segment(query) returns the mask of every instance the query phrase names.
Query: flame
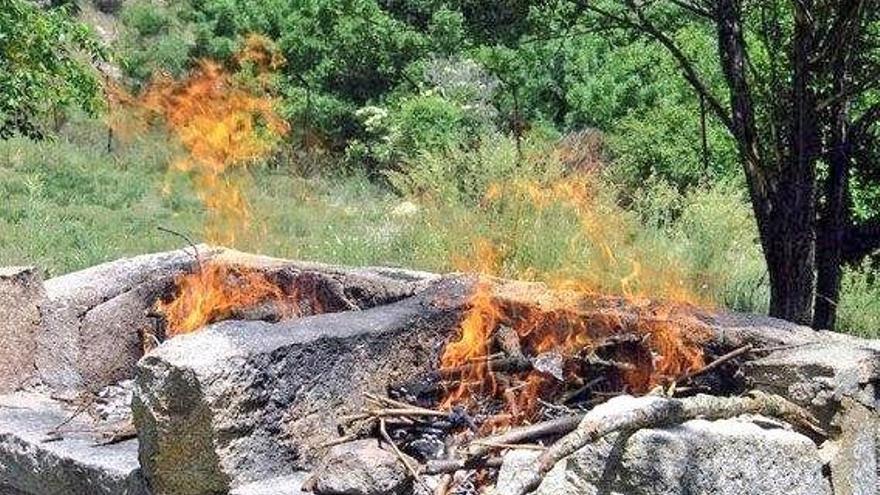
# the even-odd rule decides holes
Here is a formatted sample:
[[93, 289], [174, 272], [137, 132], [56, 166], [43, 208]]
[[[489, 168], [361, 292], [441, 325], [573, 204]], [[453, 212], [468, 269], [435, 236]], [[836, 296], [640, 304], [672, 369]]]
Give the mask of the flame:
[[[178, 81], [167, 75], [158, 75], [138, 99], [117, 90], [107, 92], [112, 96], [111, 107], [126, 107], [137, 121], [158, 115], [187, 153], [170, 163], [170, 171], [191, 174], [196, 196], [206, 209], [204, 237], [209, 243], [235, 246], [243, 237], [254, 234], [254, 215], [242, 185], [248, 180], [247, 167], [270, 153], [279, 139], [289, 131], [287, 123], [275, 112], [276, 100], [267, 94], [271, 76], [284, 62], [265, 37], [251, 36], [245, 40], [244, 47], [234, 58], [242, 69], [241, 76], [234, 76], [216, 61], [201, 60], [187, 78]], [[165, 316], [168, 336], [191, 332], [211, 322], [228, 317], [233, 312], [270, 300], [282, 300], [284, 292], [260, 273], [212, 264], [200, 264], [197, 271], [176, 278], [176, 299], [157, 303], [157, 310]], [[164, 192], [171, 195], [171, 188], [166, 184]], [[253, 76], [249, 81], [244, 77], [249, 72]]]
[[166, 76], [156, 78], [141, 100], [144, 107], [161, 116], [189, 154], [172, 163], [172, 170], [193, 173], [196, 194], [208, 211], [204, 237], [211, 243], [234, 245], [238, 237], [247, 232], [254, 220], [250, 206], [242, 191], [241, 178], [226, 173], [233, 169], [243, 170], [256, 160], [265, 156], [272, 150], [277, 138], [288, 131], [287, 124], [274, 112], [275, 100], [257, 94], [236, 81], [218, 63], [203, 60], [188, 78], [178, 82]]
[[[566, 384], [535, 370], [514, 374], [516, 383], [500, 384], [501, 378], [489, 368], [494, 335], [502, 325], [515, 330], [525, 355], [534, 357], [553, 352], [566, 362], [591, 351], [609, 335], [624, 333], [642, 336], [642, 346], [615, 357], [629, 366], [619, 373], [629, 392], [645, 392], [659, 384], [665, 384], [704, 365], [702, 345], [709, 333], [697, 317], [695, 307], [709, 305], [683, 283], [684, 277], [675, 264], [654, 260], [633, 248], [623, 209], [600, 199], [594, 178], [588, 174], [579, 174], [548, 184], [531, 181], [514, 181], [490, 186], [482, 201], [483, 206], [502, 201], [519, 201], [539, 210], [560, 206], [576, 214], [583, 238], [593, 248], [583, 270], [573, 272], [569, 269], [535, 276], [535, 270], [527, 269], [517, 278], [538, 278], [557, 290], [560, 298], [546, 308], [533, 304], [518, 308], [503, 307], [493, 292], [493, 285], [482, 278], [476, 285], [456, 338], [448, 343], [441, 357], [441, 369], [461, 371], [457, 383], [444, 397], [442, 406], [473, 405], [480, 398], [503, 401], [505, 412], [486, 422], [487, 427], [500, 427], [532, 420], [539, 399], [565, 388]], [[458, 267], [472, 272], [491, 275], [503, 275], [505, 246], [481, 237], [474, 242], [471, 255], [455, 262]], [[606, 309], [598, 312], [582, 310], [583, 301], [597, 301]], [[566, 363], [565, 378], [578, 378]]]
[[204, 265], [196, 272], [179, 276], [175, 279], [176, 296], [168, 302], [158, 301], [156, 309], [165, 316], [167, 337], [192, 332], [210, 323], [227, 318], [236, 311], [253, 307], [268, 301], [293, 301], [297, 298], [288, 295], [262, 272], [234, 267], [218, 263], [209, 263]]

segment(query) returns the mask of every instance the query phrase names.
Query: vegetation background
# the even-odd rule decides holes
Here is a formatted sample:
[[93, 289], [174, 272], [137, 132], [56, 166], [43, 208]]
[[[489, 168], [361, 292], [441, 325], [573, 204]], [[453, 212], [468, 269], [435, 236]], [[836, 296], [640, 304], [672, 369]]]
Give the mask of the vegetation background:
[[[7, 132], [0, 143], [0, 264], [33, 263], [56, 275], [126, 255], [179, 247], [180, 240], [156, 230], [161, 225], [199, 238], [206, 211], [193, 192], [191, 175], [169, 173], [169, 163], [182, 151], [161, 127], [130, 134], [100, 102], [100, 77], [76, 70], [84, 53], [118, 73], [131, 92], [146, 87], [157, 73], [183, 78], [201, 58], [219, 61], [245, 81], [253, 70], [235, 58], [250, 35], [261, 34], [285, 63], [274, 73], [267, 91], [280, 99], [280, 111], [293, 130], [270, 156], [239, 172], [256, 218], [254, 234], [237, 239], [235, 247], [280, 256], [348, 264], [384, 264], [431, 270], [481, 269], [505, 276], [548, 281], [577, 277], [604, 291], [673, 296], [672, 285], [703, 303], [739, 311], [767, 312], [767, 271], [734, 142], [681, 77], [676, 61], [659, 45], [625, 31], [584, 29], [571, 21], [573, 2], [406, 0], [180, 0], [80, 1], [47, 8], [54, 18], [32, 36], [47, 43], [45, 58], [58, 61], [57, 46], [70, 46], [69, 57], [47, 81], [0, 81], [19, 96], [0, 101], [0, 117], [22, 114], [21, 100], [33, 102], [25, 132]], [[880, 284], [876, 257], [846, 268], [838, 317], [841, 331], [880, 337]], [[722, 93], [714, 34], [696, 23], [682, 22], [673, 35]], [[534, 190], [549, 191], [584, 172], [591, 175], [587, 202], [556, 198], [536, 208]], [[856, 206], [861, 217], [873, 217], [880, 191], [864, 189]], [[1, 0], [0, 5], [31, 12], [25, 0]]]

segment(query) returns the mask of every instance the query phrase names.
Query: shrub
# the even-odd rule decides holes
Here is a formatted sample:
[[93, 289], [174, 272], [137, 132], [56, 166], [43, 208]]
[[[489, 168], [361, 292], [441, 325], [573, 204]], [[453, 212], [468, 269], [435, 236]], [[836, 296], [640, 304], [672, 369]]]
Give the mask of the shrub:
[[867, 260], [861, 265], [847, 270], [844, 276], [841, 293], [841, 299], [838, 309], [838, 327], [841, 331], [869, 338], [880, 338], [880, 272], [871, 260]]

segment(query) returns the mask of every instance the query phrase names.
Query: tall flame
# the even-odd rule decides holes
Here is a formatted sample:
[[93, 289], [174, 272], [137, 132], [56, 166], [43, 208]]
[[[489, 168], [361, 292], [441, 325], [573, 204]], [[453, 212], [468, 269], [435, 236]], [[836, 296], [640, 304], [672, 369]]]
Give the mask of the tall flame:
[[[539, 278], [559, 291], [561, 299], [543, 310], [538, 306], [522, 309], [502, 308], [489, 283], [478, 282], [470, 299], [470, 308], [461, 321], [458, 336], [447, 344], [441, 357], [441, 369], [462, 371], [459, 381], [445, 396], [444, 407], [466, 403], [479, 396], [496, 398], [506, 402], [506, 414], [489, 422], [494, 426], [529, 420], [542, 393], [559, 386], [558, 382], [537, 371], [526, 372], [515, 386], [503, 386], [489, 367], [493, 336], [503, 324], [515, 331], [525, 352], [532, 357], [552, 352], [566, 358], [587, 352], [609, 335], [624, 332], [641, 335], [646, 350], [625, 357], [633, 366], [621, 373], [631, 392], [643, 392], [703, 366], [702, 343], [706, 336], [705, 328], [694, 315], [694, 305], [707, 303], [688, 289], [675, 265], [651, 259], [633, 248], [622, 210], [598, 199], [594, 178], [587, 174], [579, 174], [546, 185], [531, 181], [515, 181], [490, 186], [483, 201], [485, 205], [504, 200], [522, 201], [536, 209], [562, 206], [576, 215], [582, 236], [593, 249], [583, 272], [567, 270], [535, 276], [532, 270], [523, 271], [531, 278]], [[498, 276], [504, 264], [504, 247], [484, 238], [474, 241], [472, 256], [458, 260], [460, 269]], [[626, 311], [584, 312], [580, 306], [585, 300], [604, 299], [611, 307], [614, 300], [607, 294], [618, 294]]]
[[187, 151], [187, 155], [172, 163], [173, 170], [193, 173], [197, 196], [205, 206], [208, 216], [205, 228], [205, 237], [209, 242], [233, 246], [237, 239], [250, 228], [253, 218], [249, 203], [242, 191], [240, 179], [228, 173], [233, 169], [241, 170], [271, 152], [277, 139], [288, 131], [288, 125], [275, 112], [275, 101], [267, 96], [257, 94], [234, 79], [218, 63], [205, 60], [184, 81], [176, 81], [166, 76], [157, 78], [143, 96], [144, 107], [164, 117], [169, 128]]
[[[288, 124], [275, 112], [276, 102], [266, 91], [272, 72], [285, 62], [271, 47], [267, 39], [251, 35], [235, 59], [245, 72], [251, 71], [252, 78], [232, 76], [217, 61], [201, 60], [187, 78], [178, 81], [166, 75], [156, 77], [134, 106], [142, 113], [160, 116], [187, 153], [171, 164], [171, 170], [191, 174], [196, 195], [207, 210], [203, 237], [210, 243], [231, 246], [253, 231], [254, 215], [242, 185], [247, 179], [247, 167], [270, 153], [279, 139], [288, 132]], [[230, 269], [224, 266], [205, 263], [196, 272], [179, 277], [176, 282], [176, 298], [169, 302], [158, 302], [157, 309], [165, 315], [169, 336], [192, 331], [237, 309], [255, 305], [268, 300], [281, 300], [283, 292], [261, 273]], [[116, 97], [122, 102], [133, 99]]]

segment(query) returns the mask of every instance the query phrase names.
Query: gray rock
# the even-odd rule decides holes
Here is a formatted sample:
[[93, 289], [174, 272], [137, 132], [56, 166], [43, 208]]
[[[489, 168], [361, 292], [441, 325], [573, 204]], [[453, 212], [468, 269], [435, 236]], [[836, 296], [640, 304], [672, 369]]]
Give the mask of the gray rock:
[[638, 431], [627, 440], [620, 466], [621, 491], [633, 495], [682, 495], [694, 493], [710, 493], [718, 495], [742, 495], [756, 493], [767, 495], [819, 495], [831, 493], [829, 481], [823, 477], [821, 460], [816, 445], [809, 439], [797, 433], [781, 429], [764, 429], [750, 422], [737, 420], [724, 420], [714, 421], [694, 420], [672, 428]]
[[228, 321], [211, 326], [200, 332], [171, 339], [138, 363], [133, 411], [141, 442], [141, 463], [157, 494], [171, 493], [181, 495], [227, 490], [249, 482], [309, 468], [319, 455], [318, 445], [337, 436], [334, 415], [350, 413], [363, 405], [363, 392], [384, 393], [389, 384], [406, 382], [434, 367], [446, 337], [455, 328], [459, 309], [466, 299], [466, 285], [459, 281], [447, 281], [414, 297], [400, 302], [363, 311], [319, 315], [277, 323]]
[[[80, 415], [67, 422], [73, 411], [50, 399], [36, 394], [22, 393], [0, 396], [0, 493], [39, 495], [65, 495], [78, 494], [101, 495], [148, 495], [139, 467], [137, 456], [137, 442], [133, 440], [106, 446], [95, 446], [96, 437], [90, 433], [97, 426], [84, 415]], [[65, 432], [61, 440], [45, 442], [49, 432], [63, 423]]]
[[741, 368], [742, 374], [749, 387], [781, 395], [809, 409], [825, 423], [830, 423], [845, 396], [874, 410], [878, 407], [878, 391], [875, 384], [880, 376], [880, 351], [872, 342], [827, 332], [814, 332], [814, 342], [774, 352], [765, 357], [748, 361]]
[[[192, 248], [146, 255], [114, 261], [48, 280], [45, 284], [49, 301], [45, 312], [46, 326], [38, 341], [36, 362], [42, 381], [58, 392], [94, 392], [112, 382], [133, 378], [135, 364], [143, 355], [148, 336], [156, 333], [157, 320], [148, 314], [159, 297], [172, 287], [174, 278], [197, 267]], [[317, 307], [326, 312], [367, 308], [397, 301], [423, 290], [440, 277], [433, 274], [388, 268], [349, 268], [313, 263], [284, 260], [249, 254], [222, 248], [201, 245], [196, 247], [202, 262], [212, 262], [262, 271], [302, 283], [313, 282]], [[241, 319], [251, 319], [246, 315], [236, 315]], [[260, 313], [252, 318], [263, 318]]]
[[307, 494], [301, 489], [309, 473], [299, 472], [291, 475], [262, 480], [246, 484], [230, 491], [230, 495], [305, 495]]
[[845, 397], [842, 403], [841, 412], [836, 415], [834, 427], [839, 433], [822, 445], [820, 453], [830, 469], [834, 495], [875, 495], [880, 485], [877, 472], [877, 435], [880, 428], [877, 413]]
[[376, 440], [361, 440], [333, 446], [315, 470], [312, 479], [308, 482], [316, 495], [382, 495], [401, 494], [412, 492], [411, 481], [405, 467], [393, 453], [380, 448]]
[[[685, 495], [694, 494], [743, 495], [757, 493], [772, 495], [823, 495], [831, 493], [829, 481], [822, 476], [823, 463], [816, 445], [807, 437], [791, 431], [777, 428], [767, 429], [744, 419], [714, 421], [694, 420], [672, 427], [640, 430], [631, 435], [614, 434], [584, 447], [555, 465], [535, 491], [535, 495]], [[519, 474], [528, 472], [528, 468], [535, 458], [535, 453], [514, 452], [507, 455], [499, 474], [496, 493], [509, 494]], [[602, 416], [608, 413], [643, 407], [652, 400], [663, 400], [653, 397], [634, 398], [623, 396], [596, 407], [589, 415]]]
[[33, 377], [37, 337], [42, 327], [40, 308], [46, 301], [41, 276], [34, 267], [9, 267], [0, 269], [0, 393], [9, 392], [23, 385]]
[[[49, 301], [44, 312], [47, 324], [38, 341], [36, 364], [43, 382], [58, 391], [89, 391], [94, 392], [113, 381], [132, 377], [133, 366], [143, 353], [138, 332], [152, 324], [143, 312], [157, 296], [156, 290], [171, 282], [176, 275], [191, 269], [195, 260], [189, 251], [178, 251], [146, 255], [105, 263], [88, 269], [47, 280], [45, 286]], [[199, 249], [204, 257], [216, 252], [203, 246]]]

